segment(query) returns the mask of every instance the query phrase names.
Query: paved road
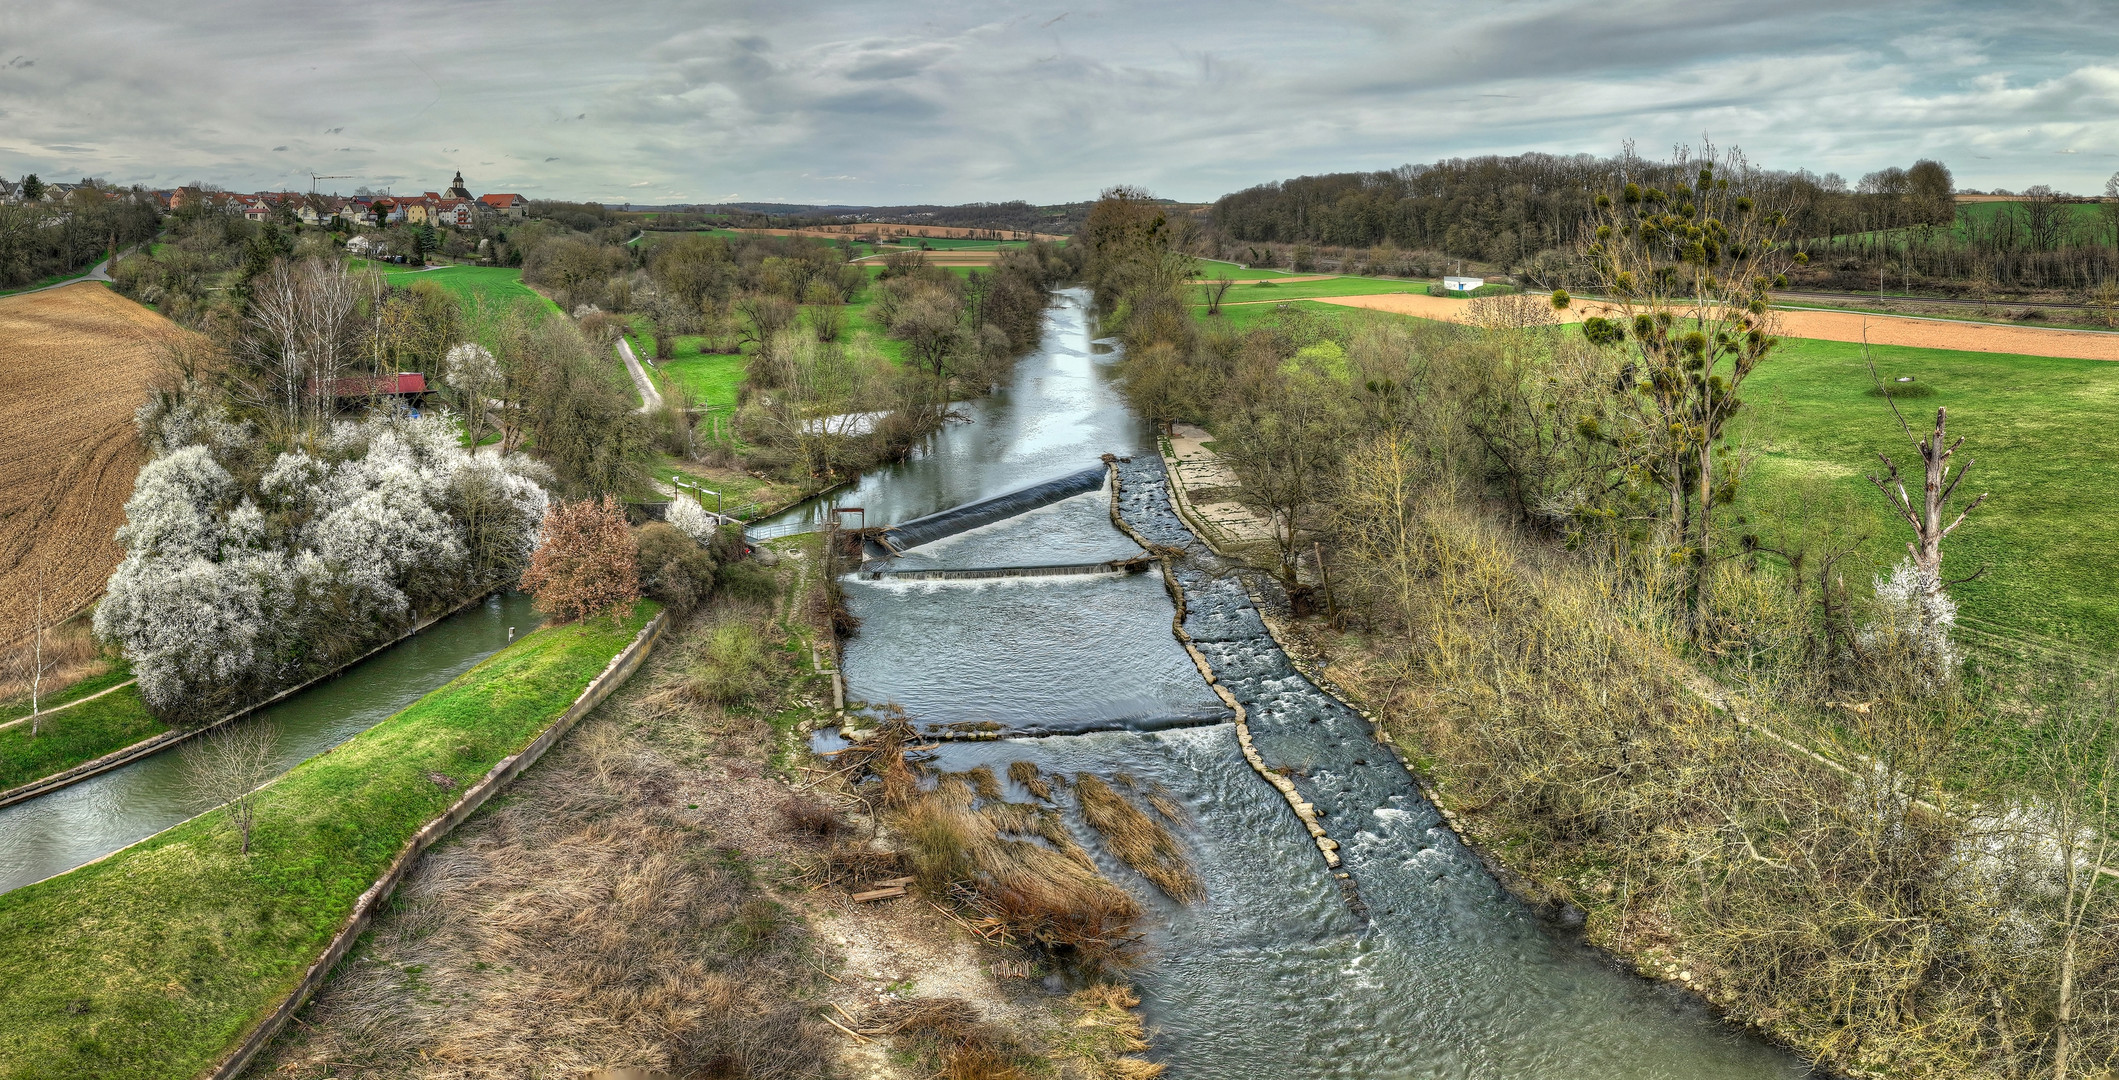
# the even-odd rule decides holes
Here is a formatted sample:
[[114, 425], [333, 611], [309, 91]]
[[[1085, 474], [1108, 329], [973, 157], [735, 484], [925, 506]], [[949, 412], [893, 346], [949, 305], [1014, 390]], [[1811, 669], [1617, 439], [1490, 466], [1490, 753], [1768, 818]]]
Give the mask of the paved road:
[[656, 389], [625, 339], [620, 337], [617, 344], [620, 353], [643, 401], [640, 412], [646, 413], [660, 410], [663, 405], [663, 398]]
[[112, 281], [108, 273], [111, 260], [107, 259], [98, 264], [85, 275], [40, 287], [6, 295], [15, 296], [28, 295], [46, 290], [65, 287], [87, 281], [103, 282], [108, 283]]

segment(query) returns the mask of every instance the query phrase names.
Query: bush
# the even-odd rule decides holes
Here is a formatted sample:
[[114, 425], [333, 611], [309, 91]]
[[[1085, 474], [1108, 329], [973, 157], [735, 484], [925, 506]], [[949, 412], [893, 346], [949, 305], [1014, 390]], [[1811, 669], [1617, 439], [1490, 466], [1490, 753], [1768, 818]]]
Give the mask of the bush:
[[606, 495], [600, 503], [588, 501], [557, 504], [548, 511], [540, 530], [542, 539], [522, 580], [523, 588], [533, 594], [538, 610], [564, 621], [574, 621], [609, 612], [615, 620], [641, 597], [635, 541], [616, 498]]
[[[643, 592], [679, 613], [688, 612], [712, 590], [716, 568], [711, 554], [683, 531], [671, 524], [652, 522], [641, 529], [636, 537], [637, 553], [636, 562], [638, 578]], [[684, 504], [681, 498], [673, 507]]]
[[754, 627], [739, 622], [723, 622], [705, 635], [686, 664], [682, 681], [685, 695], [693, 701], [722, 707], [758, 704], [767, 700], [777, 684], [776, 655]]

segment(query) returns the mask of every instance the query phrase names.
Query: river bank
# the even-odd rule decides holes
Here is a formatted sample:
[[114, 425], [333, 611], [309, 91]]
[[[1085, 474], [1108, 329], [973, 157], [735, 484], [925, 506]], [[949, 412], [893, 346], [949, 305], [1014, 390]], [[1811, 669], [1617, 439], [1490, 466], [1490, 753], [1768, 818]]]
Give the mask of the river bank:
[[675, 629], [639, 673], [497, 803], [476, 814], [410, 873], [397, 900], [249, 1075], [314, 1080], [337, 1076], [417, 1078], [632, 1068], [678, 1077], [717, 1069], [734, 1075], [839, 1075], [922, 1080], [921, 1045], [870, 1027], [868, 1018], [914, 1002], [965, 1001], [982, 1022], [1014, 1029], [1024, 1061], [1047, 1075], [1101, 1078], [1125, 1022], [1109, 1008], [1048, 991], [1010, 956], [915, 896], [860, 903], [835, 863], [876, 851], [876, 824], [859, 795], [803, 749], [807, 731], [832, 721], [831, 648], [818, 566], [819, 536], [778, 540], [773, 602], [718, 601]]

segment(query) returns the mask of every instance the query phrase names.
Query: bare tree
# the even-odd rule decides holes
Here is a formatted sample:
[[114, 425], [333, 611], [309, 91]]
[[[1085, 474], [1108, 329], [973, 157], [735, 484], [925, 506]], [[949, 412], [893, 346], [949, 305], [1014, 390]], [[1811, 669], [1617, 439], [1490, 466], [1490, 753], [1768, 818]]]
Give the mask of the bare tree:
[[1943, 524], [1950, 498], [1977, 459], [1969, 459], [1952, 476], [1948, 461], [1964, 440], [1947, 441], [1945, 408], [1938, 408], [1932, 433], [1923, 437], [1914, 433], [1870, 361], [1870, 370], [1876, 385], [1886, 399], [1904, 434], [1914, 445], [1924, 464], [1923, 500], [1911, 500], [1897, 464], [1887, 454], [1878, 454], [1888, 470], [1885, 478], [1866, 477], [1890, 501], [1896, 513], [1912, 527], [1916, 537], [1906, 544], [1924, 594], [1939, 595], [1947, 583], [1941, 578], [1942, 544], [1989, 495], [1983, 492], [1962, 508], [1948, 525]]
[[182, 763], [183, 777], [199, 802], [224, 809], [239, 835], [242, 854], [249, 854], [263, 787], [279, 773], [276, 752], [279, 734], [277, 724], [251, 720], [236, 722], [197, 738], [185, 749]]
[[2021, 203], [2025, 228], [2030, 247], [2035, 251], [2044, 252], [2057, 250], [2065, 243], [2069, 229], [2069, 208], [2062, 195], [2049, 186], [2041, 184], [2025, 189]]
[[1225, 296], [1234, 283], [1226, 274], [1222, 274], [1212, 281], [1201, 283], [1200, 287], [1206, 303], [1208, 315], [1218, 315]]
[[2095, 932], [2091, 914], [2114, 890], [2104, 887], [2106, 859], [2119, 818], [2113, 786], [2119, 779], [2119, 707], [2110, 678], [2084, 679], [2081, 672], [2069, 672], [2061, 680], [2061, 699], [2048, 707], [2034, 757], [2032, 822], [2040, 859], [2052, 858], [2058, 879], [2058, 962], [2052, 1006], [2052, 1063], [2054, 1080], [2067, 1080], [2071, 1072], [2071, 1030], [2078, 1001], [2078, 967], [2087, 934]]
[[19, 657], [22, 679], [30, 688], [32, 709], [30, 716], [32, 738], [41, 734], [41, 683], [57, 664], [57, 660], [48, 660], [45, 648], [49, 634], [46, 568], [40, 563], [34, 574], [31, 603], [32, 617], [30, 624], [31, 639], [27, 648]]
[[290, 431], [305, 430], [321, 422], [332, 404], [335, 379], [350, 365], [357, 347], [355, 318], [358, 287], [342, 266], [311, 259], [295, 265], [281, 260], [253, 283], [250, 330], [243, 341], [253, 361], [267, 375], [269, 400], [257, 402], [281, 413]]

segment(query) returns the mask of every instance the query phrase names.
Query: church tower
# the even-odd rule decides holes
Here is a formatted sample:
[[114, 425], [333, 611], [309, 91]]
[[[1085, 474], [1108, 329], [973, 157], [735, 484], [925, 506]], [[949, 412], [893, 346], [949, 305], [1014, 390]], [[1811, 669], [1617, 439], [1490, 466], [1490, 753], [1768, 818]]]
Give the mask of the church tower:
[[474, 198], [467, 189], [463, 178], [459, 169], [455, 175], [450, 186], [445, 194], [447, 198], [468, 201]]

